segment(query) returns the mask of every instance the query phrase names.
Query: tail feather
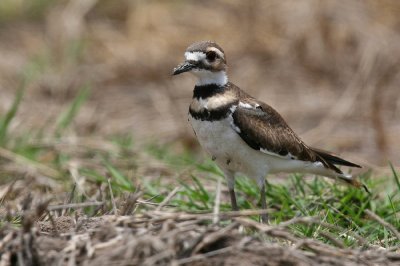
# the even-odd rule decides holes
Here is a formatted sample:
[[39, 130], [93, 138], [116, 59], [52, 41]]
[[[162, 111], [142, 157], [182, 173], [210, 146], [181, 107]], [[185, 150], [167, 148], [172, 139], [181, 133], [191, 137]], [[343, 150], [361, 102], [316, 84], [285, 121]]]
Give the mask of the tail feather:
[[316, 153], [317, 157], [327, 168], [331, 169], [337, 173], [337, 177], [341, 180], [355, 187], [359, 188], [363, 187], [367, 193], [371, 194], [370, 193], [369, 189], [362, 183], [356, 179], [351, 176], [352, 175], [345, 174], [338, 168], [334, 165], [340, 165], [344, 166], [361, 168], [361, 166], [357, 164], [348, 161], [324, 151], [318, 149], [312, 148], [312, 150]]
[[343, 174], [338, 176], [338, 178], [342, 181], [346, 182], [346, 183], [355, 187], [360, 188], [362, 187], [368, 194], [371, 194], [367, 186], [358, 180], [354, 178], [350, 175], [346, 174]]
[[313, 151], [320, 157], [321, 157], [327, 162], [335, 165], [339, 165], [353, 167], [361, 168], [361, 166], [357, 164], [350, 162], [339, 157], [333, 155], [328, 152], [320, 150], [321, 149], [312, 148]]

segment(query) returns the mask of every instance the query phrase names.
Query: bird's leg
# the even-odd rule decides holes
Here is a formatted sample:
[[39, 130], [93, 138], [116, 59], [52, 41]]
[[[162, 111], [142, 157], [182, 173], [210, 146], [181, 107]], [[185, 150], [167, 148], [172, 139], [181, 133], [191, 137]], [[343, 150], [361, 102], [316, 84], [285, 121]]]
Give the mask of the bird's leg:
[[233, 211], [238, 211], [239, 209], [237, 205], [236, 197], [235, 193], [234, 188], [231, 189], [230, 187], [229, 190], [231, 201], [231, 206]]
[[[260, 190], [260, 196], [261, 206], [262, 210], [266, 210], [267, 209], [266, 198], [266, 191], [265, 180], [263, 176], [262, 180], [261, 182], [261, 178], [258, 183]], [[266, 213], [264, 213], [260, 215], [260, 221], [263, 223], [267, 223], [268, 221], [268, 214]]]
[[235, 192], [234, 188], [235, 182], [235, 177], [233, 172], [231, 171], [225, 171], [225, 175], [227, 182], [228, 187], [231, 201], [231, 207], [233, 211], [238, 211], [239, 209], [237, 204]]

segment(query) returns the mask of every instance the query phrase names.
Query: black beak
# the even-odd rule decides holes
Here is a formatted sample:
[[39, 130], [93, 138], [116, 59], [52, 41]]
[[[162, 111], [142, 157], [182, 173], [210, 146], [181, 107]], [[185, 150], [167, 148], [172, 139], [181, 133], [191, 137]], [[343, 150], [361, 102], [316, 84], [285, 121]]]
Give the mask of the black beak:
[[175, 75], [181, 74], [182, 73], [187, 72], [193, 69], [194, 67], [195, 69], [195, 65], [192, 63], [186, 61], [186, 62], [183, 63], [179, 65], [175, 68], [174, 69], [172, 74]]

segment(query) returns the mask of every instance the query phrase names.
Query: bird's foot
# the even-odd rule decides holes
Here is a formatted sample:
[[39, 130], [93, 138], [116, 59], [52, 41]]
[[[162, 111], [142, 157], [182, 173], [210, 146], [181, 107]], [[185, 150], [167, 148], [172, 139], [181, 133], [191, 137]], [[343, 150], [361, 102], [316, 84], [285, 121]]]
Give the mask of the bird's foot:
[[266, 213], [262, 213], [264, 214], [261, 214], [259, 218], [259, 222], [264, 224], [268, 224], [268, 214]]

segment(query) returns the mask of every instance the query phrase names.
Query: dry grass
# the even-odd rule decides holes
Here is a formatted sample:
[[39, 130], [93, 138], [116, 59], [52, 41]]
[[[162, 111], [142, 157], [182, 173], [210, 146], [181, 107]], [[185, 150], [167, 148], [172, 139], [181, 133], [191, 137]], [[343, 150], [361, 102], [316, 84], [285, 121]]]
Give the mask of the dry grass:
[[[245, 1], [202, 1], [0, 0], [0, 128], [17, 95], [24, 95], [6, 127], [0, 129], [0, 265], [190, 265], [234, 265], [241, 261], [243, 265], [395, 265], [399, 263], [399, 212], [398, 208], [400, 184], [395, 172], [399, 165], [400, 99], [400, 2], [395, 0], [373, 1], [304, 0], [300, 1], [257, 0]], [[366, 181], [376, 184], [371, 197], [354, 190], [345, 191], [325, 182], [296, 183], [301, 178], [295, 177], [288, 186], [271, 186], [270, 197], [272, 216], [278, 224], [263, 225], [254, 221], [255, 212], [250, 210], [237, 213], [226, 212], [226, 192], [220, 182], [206, 178], [217, 176], [215, 168], [194, 163], [184, 156], [167, 157], [166, 153], [183, 154], [189, 150], [193, 159], [199, 151], [186, 117], [194, 82], [191, 76], [171, 78], [171, 70], [182, 60], [185, 48], [193, 41], [213, 39], [224, 48], [228, 58], [230, 80], [278, 110], [307, 143], [342, 154], [346, 158], [378, 173]], [[242, 207], [248, 208], [258, 206], [252, 184], [242, 183], [239, 191]], [[169, 145], [169, 151], [157, 150], [160, 143]], [[156, 151], [152, 154], [147, 146], [152, 141]], [[199, 184], [194, 175], [204, 177], [204, 184]], [[388, 160], [394, 164], [393, 172], [387, 165]], [[198, 175], [197, 168], [208, 168]], [[392, 175], [395, 181], [393, 185], [388, 181]], [[192, 211], [207, 210], [203, 214]]]
[[39, 128], [50, 122], [61, 106], [74, 95], [81, 86], [89, 83], [92, 87], [91, 101], [79, 115], [76, 127], [78, 134], [112, 134], [131, 131], [139, 139], [157, 138], [167, 142], [187, 139], [192, 143], [193, 137], [185, 119], [193, 82], [191, 77], [174, 79], [170, 77], [171, 70], [181, 59], [187, 45], [197, 40], [210, 39], [218, 41], [225, 49], [229, 59], [231, 80], [280, 111], [308, 143], [342, 153], [362, 164], [369, 166], [385, 165], [387, 160], [399, 161], [397, 149], [400, 145], [397, 136], [400, 129], [399, 71], [400, 49], [398, 12], [400, 8], [397, 1], [295, 1], [253, 1], [244, 3], [240, 1], [164, 2], [119, 1], [115, 2], [70, 0], [45, 5], [37, 18], [26, 18], [25, 14], [3, 18], [4, 27], [0, 33], [2, 58], [0, 62], [0, 107], [9, 105], [22, 70], [35, 76], [29, 86], [19, 121], [13, 122], [16, 128]]
[[247, 218], [246, 216], [262, 213], [258, 211], [246, 211], [217, 214], [222, 224], [230, 221], [229, 225], [223, 226], [219, 223], [211, 223], [215, 214], [194, 214], [159, 211], [152, 211], [131, 216], [118, 216], [110, 215], [92, 218], [63, 216], [56, 218], [51, 218], [49, 222], [39, 222], [33, 227], [34, 221], [45, 212], [46, 208], [39, 206], [33, 211], [26, 210], [22, 216], [23, 231], [4, 226], [0, 232], [0, 248], [3, 252], [0, 261], [1, 265], [11, 265], [18, 259], [19, 265], [190, 265], [341, 265], [398, 265], [400, 258], [399, 251], [370, 246], [365, 239], [357, 235], [353, 235], [363, 248], [349, 250], [336, 236], [326, 233], [324, 237], [333, 241], [335, 246], [325, 244], [318, 240], [299, 237], [286, 228], [291, 225], [302, 224], [333, 227], [329, 224], [321, 224], [318, 219], [308, 218], [294, 218], [278, 225], [264, 225]]

